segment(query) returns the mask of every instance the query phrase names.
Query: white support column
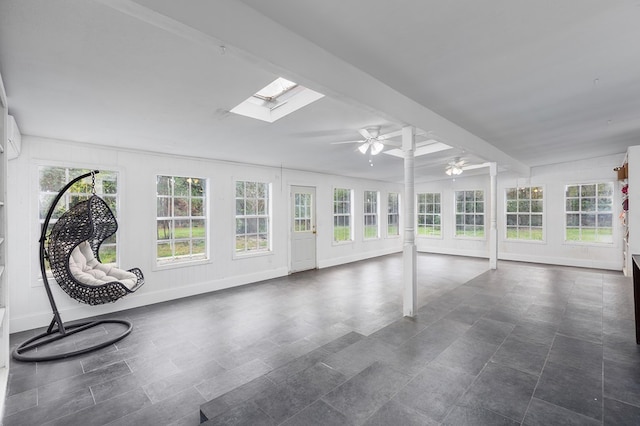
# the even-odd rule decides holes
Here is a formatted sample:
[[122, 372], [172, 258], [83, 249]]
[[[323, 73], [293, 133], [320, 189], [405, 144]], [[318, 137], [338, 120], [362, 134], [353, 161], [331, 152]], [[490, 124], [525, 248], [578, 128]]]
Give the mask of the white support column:
[[415, 128], [409, 126], [402, 129], [402, 147], [404, 154], [404, 182], [405, 186], [404, 195], [404, 236], [403, 259], [404, 270], [403, 273], [403, 312], [404, 316], [413, 317], [417, 309], [417, 251], [415, 241], [415, 230], [414, 226], [415, 218], [415, 199], [414, 176], [415, 136]]
[[489, 257], [490, 269], [497, 269], [498, 244], [497, 219], [497, 163], [493, 162], [489, 163], [490, 173], [490, 222], [489, 245]]

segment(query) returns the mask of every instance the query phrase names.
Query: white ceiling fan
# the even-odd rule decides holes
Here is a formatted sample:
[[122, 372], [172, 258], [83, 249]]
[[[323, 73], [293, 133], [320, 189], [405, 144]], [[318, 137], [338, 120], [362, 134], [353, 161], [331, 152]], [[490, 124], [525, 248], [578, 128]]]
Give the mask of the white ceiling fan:
[[373, 127], [371, 128], [363, 128], [358, 131], [364, 139], [346, 141], [334, 142], [331, 144], [340, 144], [359, 143], [357, 150], [364, 154], [376, 155], [382, 152], [385, 146], [386, 145], [399, 146], [398, 143], [390, 141], [389, 139], [398, 136], [401, 132], [394, 132], [383, 135], [380, 135], [380, 127]]
[[457, 158], [452, 159], [447, 165], [445, 169], [445, 173], [450, 176], [455, 176], [460, 175], [463, 171], [466, 164], [465, 160], [460, 159], [460, 157], [455, 157]]

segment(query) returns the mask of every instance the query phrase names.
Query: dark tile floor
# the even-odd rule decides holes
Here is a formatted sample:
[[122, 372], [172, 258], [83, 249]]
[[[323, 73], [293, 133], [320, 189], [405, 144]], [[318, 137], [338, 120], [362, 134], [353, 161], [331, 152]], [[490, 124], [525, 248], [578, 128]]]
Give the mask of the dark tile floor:
[[[631, 280], [613, 272], [500, 261], [498, 271], [487, 271], [487, 260], [422, 254], [419, 258], [419, 312], [415, 319], [402, 318], [401, 256], [394, 255], [327, 269], [306, 272], [243, 287], [121, 312], [119, 316], [135, 322], [132, 334], [116, 344], [95, 353], [61, 361], [32, 364], [12, 362], [3, 425], [198, 425], [202, 419], [206, 424], [279, 425], [465, 425], [640, 424], [640, 349], [635, 345]], [[76, 346], [113, 331], [106, 327], [64, 345]], [[35, 330], [11, 336], [14, 345], [35, 334]]]

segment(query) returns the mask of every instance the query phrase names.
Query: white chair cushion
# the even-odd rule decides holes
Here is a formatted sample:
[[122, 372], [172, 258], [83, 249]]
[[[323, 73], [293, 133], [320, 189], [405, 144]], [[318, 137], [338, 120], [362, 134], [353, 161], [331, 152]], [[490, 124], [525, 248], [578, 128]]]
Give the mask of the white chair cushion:
[[137, 276], [133, 273], [110, 266], [101, 264], [95, 258], [88, 242], [83, 242], [72, 251], [69, 261], [69, 268], [75, 279], [84, 284], [92, 286], [96, 286], [105, 284], [116, 281], [121, 283], [131, 290], [137, 282]]

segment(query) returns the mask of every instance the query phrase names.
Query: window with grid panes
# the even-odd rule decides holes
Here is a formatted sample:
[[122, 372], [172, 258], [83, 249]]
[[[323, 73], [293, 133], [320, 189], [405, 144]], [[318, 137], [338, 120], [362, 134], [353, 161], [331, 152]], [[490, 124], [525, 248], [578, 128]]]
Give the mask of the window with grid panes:
[[364, 239], [374, 239], [379, 237], [378, 214], [378, 191], [364, 191]]
[[352, 190], [341, 188], [334, 188], [334, 211], [333, 215], [334, 221], [334, 225], [333, 229], [334, 233], [334, 242], [352, 241], [352, 228], [351, 224], [352, 206]]
[[253, 181], [237, 181], [235, 198], [236, 208], [235, 252], [238, 254], [248, 253], [265, 252], [271, 250], [270, 227], [270, 184], [268, 183]]
[[441, 236], [441, 193], [419, 193], [417, 196], [417, 236], [437, 237]]
[[[87, 169], [47, 166], [40, 166], [38, 170], [39, 174], [39, 220], [41, 227], [45, 220], [50, 205], [63, 187], [76, 177], [91, 171]], [[59, 201], [55, 209], [49, 224], [48, 235], [56, 222], [65, 212], [78, 203], [89, 199], [92, 195], [91, 182], [91, 176], [73, 184]], [[107, 203], [117, 220], [118, 208], [118, 173], [114, 171], [102, 170], [95, 177], [95, 192]], [[117, 232], [102, 243], [99, 250], [100, 261], [106, 264], [117, 262]]]
[[303, 193], [296, 193], [294, 201], [294, 232], [307, 232], [312, 230], [312, 198], [311, 194]]
[[399, 221], [400, 217], [399, 206], [399, 193], [388, 193], [388, 202], [387, 225], [387, 236], [398, 236], [400, 232], [399, 229]]
[[157, 219], [156, 248], [157, 264], [162, 265], [207, 259], [207, 245], [206, 192], [206, 179], [194, 177], [171, 176], [159, 175], [157, 179]]
[[459, 237], [480, 238], [485, 236], [484, 216], [484, 191], [480, 190], [471, 190], [469, 191], [455, 191], [455, 213], [456, 221], [455, 236]]
[[543, 188], [539, 186], [529, 187], [506, 188], [506, 239], [525, 240], [543, 241]]
[[601, 183], [567, 185], [565, 189], [565, 240], [570, 242], [613, 243], [613, 215], [612, 211], [613, 199], [613, 182]]

